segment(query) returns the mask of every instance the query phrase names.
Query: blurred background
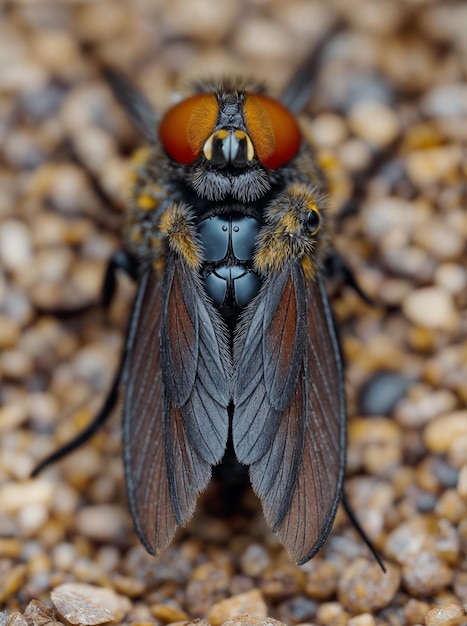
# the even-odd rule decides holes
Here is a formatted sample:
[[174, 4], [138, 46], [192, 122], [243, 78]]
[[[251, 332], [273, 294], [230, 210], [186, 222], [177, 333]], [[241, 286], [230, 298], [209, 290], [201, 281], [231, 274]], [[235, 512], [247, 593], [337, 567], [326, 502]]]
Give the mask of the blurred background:
[[[50, 591], [72, 581], [110, 589], [121, 599], [115, 622], [163, 624], [206, 616], [214, 626], [245, 610], [292, 624], [410, 625], [421, 623], [435, 606], [445, 607], [425, 623], [462, 623], [462, 606], [467, 600], [467, 257], [467, 37], [467, 6], [464, 1], [428, 0], [202, 0], [4, 1], [0, 5], [0, 603], [10, 613], [0, 614], [2, 626], [25, 619], [23, 612], [32, 599], [50, 603]], [[124, 493], [119, 412], [91, 442], [34, 481], [27, 478], [38, 461], [85, 426], [100, 407], [118, 364], [135, 285], [122, 276], [115, 301], [107, 313], [99, 307], [101, 283], [108, 258], [121, 247], [121, 227], [129, 193], [130, 153], [143, 142], [114, 99], [101, 70], [110, 65], [131, 79], [161, 113], [192, 78], [233, 73], [263, 78], [277, 95], [309, 52], [324, 37], [326, 44], [310, 82], [312, 95], [303, 113], [303, 127], [328, 181], [330, 210], [335, 217], [334, 245], [373, 304], [366, 303], [355, 290], [335, 281], [330, 287], [345, 354], [349, 418], [348, 477], [345, 490], [364, 527], [389, 566], [384, 578], [343, 513], [339, 512], [331, 538], [318, 556], [300, 570], [292, 564], [264, 523], [259, 503], [247, 489], [239, 509], [222, 516], [223, 485], [214, 483], [200, 503], [194, 521], [156, 561], [145, 553], [133, 533]], [[46, 623], [29, 609], [28, 624]]]

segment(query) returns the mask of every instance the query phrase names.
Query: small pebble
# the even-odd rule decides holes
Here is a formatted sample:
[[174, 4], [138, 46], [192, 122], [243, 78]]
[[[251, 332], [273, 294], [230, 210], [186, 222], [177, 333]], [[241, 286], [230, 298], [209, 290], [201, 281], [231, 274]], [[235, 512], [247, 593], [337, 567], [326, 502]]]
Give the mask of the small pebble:
[[443, 179], [449, 179], [452, 175], [460, 166], [462, 155], [460, 148], [453, 146], [451, 147], [434, 148], [414, 151], [407, 156], [407, 173], [412, 182], [416, 185], [422, 187], [428, 186]]
[[[133, 598], [141, 596], [145, 591], [147, 587], [145, 582], [136, 578], [128, 576], [114, 575], [112, 578], [112, 584], [117, 592], [128, 597]], [[116, 555], [115, 562], [115, 568], [118, 564], [118, 555]]]
[[54, 490], [52, 484], [43, 480], [32, 480], [22, 483], [17, 482], [11, 483], [6, 483], [0, 487], [0, 509], [6, 513], [16, 513], [27, 505], [38, 504], [47, 507], [51, 505], [54, 494]]
[[[263, 617], [246, 614], [242, 615], [236, 616], [224, 622], [222, 626], [288, 626], [282, 622], [272, 618], [268, 617]], [[196, 626], [192, 621], [187, 626], [191, 625]]]
[[21, 380], [31, 375], [34, 370], [34, 365], [32, 360], [28, 354], [16, 349], [11, 349], [7, 350], [3, 350], [0, 355], [0, 372], [2, 373], [3, 377], [15, 380]]
[[32, 600], [25, 609], [24, 614], [29, 623], [30, 621], [35, 626], [44, 626], [49, 623], [55, 621], [55, 612], [52, 608], [47, 606], [41, 602], [37, 600]]
[[3, 626], [29, 626], [29, 624], [24, 615], [16, 611], [13, 611], [8, 617]]
[[422, 326], [431, 329], [437, 329], [449, 332], [458, 329], [459, 317], [451, 295], [443, 289], [436, 287], [423, 287], [415, 290], [411, 293], [407, 295], [402, 304], [402, 309], [407, 318], [414, 324]]
[[460, 469], [459, 476], [457, 486], [457, 490], [460, 497], [467, 503], [467, 464]]
[[49, 516], [49, 510], [44, 504], [35, 502], [37, 503], [28, 503], [22, 507], [17, 516], [19, 529], [23, 537], [34, 537], [40, 530], [46, 522]]
[[435, 117], [441, 118], [462, 117], [467, 115], [467, 86], [457, 83], [439, 85], [429, 90], [423, 97], [421, 101], [421, 107], [425, 115]]
[[280, 567], [272, 566], [263, 572], [261, 580], [261, 590], [266, 599], [273, 602], [285, 599], [300, 592], [303, 587], [305, 578], [305, 572], [289, 561], [282, 563]]
[[434, 279], [436, 284], [443, 287], [454, 295], [459, 295], [465, 292], [467, 285], [467, 273], [465, 268], [455, 263], [445, 262], [438, 267], [434, 275]]
[[282, 621], [289, 624], [294, 624], [299, 623], [301, 624], [313, 621], [317, 610], [317, 603], [304, 595], [298, 595], [294, 597], [283, 601], [276, 608], [276, 616]]
[[267, 551], [264, 546], [257, 544], [250, 544], [241, 557], [240, 564], [243, 572], [248, 576], [254, 577], [260, 575], [270, 564], [270, 558]]
[[348, 626], [375, 626], [376, 622], [372, 614], [368, 613], [363, 613], [351, 618], [348, 622]]
[[449, 623], [452, 619], [456, 624], [458, 619], [465, 618], [466, 614], [461, 605], [455, 604], [443, 604], [440, 606], [435, 607], [428, 612], [425, 617], [425, 626], [441, 626], [444, 624]]
[[24, 401], [17, 401], [6, 404], [0, 408], [0, 432], [5, 431], [12, 430], [19, 427], [29, 417], [28, 404]]
[[0, 558], [15, 558], [20, 556], [22, 549], [22, 543], [19, 539], [15, 538], [0, 537]]
[[18, 271], [28, 266], [32, 261], [32, 245], [30, 232], [27, 225], [17, 220], [5, 220], [0, 226], [0, 260], [5, 268], [10, 271]]
[[402, 454], [402, 435], [400, 429], [393, 421], [383, 418], [368, 418], [353, 419], [349, 424], [348, 430], [349, 440], [349, 446], [358, 450], [358, 454], [361, 460], [361, 465], [371, 474], [378, 474], [384, 472], [400, 463]]
[[351, 129], [357, 136], [365, 140], [378, 147], [383, 147], [394, 141], [399, 132], [399, 122], [395, 113], [389, 108], [380, 102], [373, 100], [363, 100], [355, 105], [350, 112], [348, 121]]
[[402, 427], [409, 428], [420, 428], [426, 426], [431, 420], [444, 413], [454, 410], [457, 405], [457, 399], [454, 393], [447, 389], [434, 389], [430, 386], [422, 383], [414, 383], [408, 391], [407, 395], [395, 406], [394, 416], [396, 420]]
[[228, 0], [220, 4], [214, 0], [199, 0], [195, 3], [187, 2], [183, 0], [175, 0], [170, 3], [165, 13], [165, 27], [167, 36], [188, 37], [212, 43], [221, 40], [232, 27], [238, 17], [239, 5], [233, 0]]
[[245, 613], [259, 617], [267, 617], [267, 606], [261, 593], [257, 588], [250, 591], [221, 601], [213, 605], [206, 616], [212, 626], [220, 626], [224, 622], [234, 617]]
[[317, 611], [315, 620], [317, 624], [324, 626], [347, 626], [350, 616], [348, 612], [344, 610], [343, 606], [337, 602], [326, 602], [319, 605]]
[[446, 588], [452, 583], [453, 575], [451, 567], [443, 560], [428, 550], [406, 560], [402, 567], [402, 578], [403, 586], [413, 595], [417, 597], [424, 596], [431, 596], [441, 591]]
[[6, 572], [0, 572], [0, 603], [3, 603], [16, 593], [22, 586], [24, 584], [27, 572], [27, 567], [23, 563], [9, 568]]
[[336, 592], [338, 576], [337, 568], [329, 562], [316, 557], [303, 566], [306, 575], [305, 584], [305, 591], [311, 598], [322, 601], [330, 598]]
[[150, 607], [151, 614], [158, 620], [164, 623], [168, 623], [184, 621], [189, 620], [189, 616], [184, 611], [179, 608], [172, 606], [168, 604], [155, 604]]
[[58, 613], [69, 622], [74, 625], [91, 626], [115, 620], [117, 622], [121, 621], [129, 610], [131, 605], [128, 599], [119, 595], [110, 589], [98, 587], [82, 583], [67, 583], [54, 588], [51, 593], [51, 599]]
[[413, 560], [417, 555], [428, 549], [434, 549], [434, 543], [433, 538], [429, 533], [429, 524], [427, 519], [419, 515], [399, 524], [388, 536], [386, 541], [385, 550], [388, 555], [401, 565], [409, 560]]
[[414, 626], [417, 624], [423, 624], [425, 620], [425, 616], [429, 610], [430, 606], [428, 603], [414, 598], [410, 598], [407, 602], [404, 607], [404, 614], [406, 619], [409, 626]]
[[361, 415], [389, 415], [395, 405], [405, 394], [411, 383], [411, 379], [397, 372], [377, 372], [371, 377], [360, 391], [358, 399], [358, 410]]
[[430, 451], [437, 453], [446, 453], [454, 443], [461, 437], [467, 435], [467, 410], [462, 410], [438, 416], [429, 422], [424, 431], [424, 441]]
[[[443, 523], [449, 524], [449, 522], [456, 524], [460, 523], [467, 514], [467, 508], [466, 503], [462, 498], [457, 489], [445, 489], [439, 497], [436, 504], [435, 511]], [[456, 550], [453, 545], [453, 549], [451, 552], [458, 553], [458, 544]], [[458, 538], [456, 533], [454, 542], [458, 543]]]
[[401, 577], [399, 568], [389, 563], [385, 563], [387, 571], [383, 573], [376, 562], [370, 562], [360, 557], [344, 570], [338, 582], [338, 597], [344, 608], [352, 613], [359, 612], [366, 612], [372, 610], [378, 610], [388, 605], [394, 597], [399, 588]]
[[343, 118], [333, 113], [323, 113], [312, 120], [311, 127], [312, 139], [318, 146], [327, 147], [337, 146], [343, 142], [347, 134], [347, 129]]
[[18, 321], [9, 316], [0, 314], [0, 350], [11, 348], [16, 344], [20, 336], [21, 330]]

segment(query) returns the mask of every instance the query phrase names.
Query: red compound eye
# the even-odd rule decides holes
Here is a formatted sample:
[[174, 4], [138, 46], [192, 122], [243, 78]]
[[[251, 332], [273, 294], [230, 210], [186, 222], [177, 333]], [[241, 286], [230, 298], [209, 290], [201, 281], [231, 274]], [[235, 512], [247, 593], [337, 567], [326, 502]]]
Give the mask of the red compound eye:
[[272, 169], [277, 168], [291, 160], [299, 149], [301, 141], [301, 133], [295, 117], [280, 103], [266, 96], [251, 94], [246, 97], [244, 105], [245, 120], [258, 157], [264, 166]]
[[198, 94], [181, 101], [166, 112], [160, 124], [159, 135], [163, 145], [168, 154], [176, 161], [182, 164], [192, 163], [199, 155], [206, 140], [211, 134], [216, 122], [218, 113], [218, 105], [216, 96], [212, 94]]

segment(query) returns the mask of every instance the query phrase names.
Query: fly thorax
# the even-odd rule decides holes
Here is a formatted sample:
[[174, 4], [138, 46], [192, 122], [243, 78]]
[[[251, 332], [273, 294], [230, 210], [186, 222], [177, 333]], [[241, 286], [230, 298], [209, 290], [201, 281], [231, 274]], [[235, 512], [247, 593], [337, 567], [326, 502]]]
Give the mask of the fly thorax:
[[257, 295], [262, 283], [261, 277], [254, 271], [252, 262], [253, 252], [261, 225], [260, 221], [248, 215], [235, 214], [227, 214], [215, 215], [201, 221], [197, 226], [198, 233], [202, 244], [204, 261], [201, 271], [202, 280], [207, 294], [228, 323], [234, 321], [237, 317], [239, 312]]

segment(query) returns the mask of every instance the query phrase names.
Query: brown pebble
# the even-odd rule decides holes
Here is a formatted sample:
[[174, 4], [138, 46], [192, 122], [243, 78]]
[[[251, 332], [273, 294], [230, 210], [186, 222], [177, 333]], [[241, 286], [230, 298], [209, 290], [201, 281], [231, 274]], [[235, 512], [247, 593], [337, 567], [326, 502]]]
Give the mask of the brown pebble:
[[467, 571], [457, 571], [454, 576], [454, 580], [453, 587], [454, 591], [457, 595], [458, 598], [462, 599], [467, 598]]
[[269, 617], [254, 616], [254, 615], [245, 614], [236, 616], [224, 622], [222, 626], [287, 626], [282, 622]]
[[349, 125], [352, 131], [359, 137], [379, 147], [385, 146], [393, 141], [396, 137], [399, 131], [399, 122], [397, 117], [394, 112], [383, 104], [379, 102], [371, 100], [365, 100], [358, 103], [351, 111], [349, 117]]
[[[112, 577], [112, 583], [116, 591], [131, 598], [137, 597], [142, 595], [146, 589], [147, 586], [145, 582], [136, 578], [127, 576], [116, 575]], [[118, 555], [115, 555], [115, 560], [118, 561]]]
[[349, 437], [349, 446], [356, 448], [363, 467], [371, 474], [376, 474], [388, 471], [393, 467], [399, 465], [402, 453], [402, 434], [398, 425], [392, 420], [381, 418], [361, 418], [352, 420], [349, 425], [348, 431]]
[[334, 565], [328, 561], [315, 558], [307, 563], [303, 568], [305, 572], [305, 592], [312, 598], [318, 600], [325, 600], [329, 598], [335, 593], [337, 586], [338, 571]]
[[219, 568], [211, 562], [207, 562], [196, 567], [192, 572], [191, 578], [186, 589], [187, 606], [190, 613], [195, 614], [206, 614], [212, 605], [212, 604], [221, 599], [225, 598], [228, 593], [230, 578], [229, 572], [225, 569]]
[[296, 565], [290, 562], [282, 562], [280, 566], [274, 565], [264, 571], [261, 581], [260, 588], [266, 599], [274, 602], [279, 601], [299, 593], [303, 588], [305, 577], [304, 571], [296, 567]]
[[397, 405], [394, 412], [394, 417], [401, 426], [412, 428], [419, 428], [424, 426], [434, 418], [440, 415], [453, 410], [457, 407], [457, 400], [456, 395], [447, 389], [434, 389], [429, 385], [421, 383], [415, 383], [409, 390], [406, 397], [401, 400]]
[[16, 401], [3, 405], [5, 406], [0, 407], [0, 432], [3, 432], [17, 428], [29, 417], [29, 414], [27, 402], [21, 401]]
[[447, 452], [457, 439], [467, 434], [467, 410], [460, 410], [437, 417], [430, 422], [425, 429], [424, 434], [424, 441], [429, 450], [436, 453], [443, 453]]
[[389, 604], [399, 589], [400, 581], [400, 569], [391, 563], [386, 564], [387, 573], [383, 573], [377, 563], [368, 561], [360, 557], [346, 568], [338, 582], [338, 597], [344, 608], [351, 612], [364, 612], [381, 609]]
[[248, 576], [257, 576], [263, 572], [270, 564], [270, 557], [264, 546], [254, 543], [247, 547], [247, 548], [243, 553], [240, 560], [240, 565], [243, 573]]
[[332, 113], [323, 113], [314, 118], [311, 124], [311, 129], [313, 142], [320, 146], [327, 147], [335, 146], [343, 142], [347, 134], [347, 129], [344, 120], [336, 114]]
[[415, 150], [407, 156], [407, 173], [412, 182], [418, 186], [425, 186], [433, 184], [434, 182], [449, 178], [460, 164], [462, 155], [460, 146], [453, 146], [444, 147], [434, 147], [429, 149]]
[[221, 601], [213, 605], [207, 615], [208, 621], [214, 626], [219, 626], [228, 619], [246, 613], [260, 617], [267, 617], [267, 607], [261, 592], [257, 589], [255, 589]]
[[363, 613], [351, 618], [348, 622], [347, 626], [375, 626], [376, 622], [374, 616], [369, 613]]
[[467, 464], [460, 469], [458, 480], [457, 487], [458, 494], [467, 504]]
[[404, 607], [404, 613], [408, 626], [414, 626], [417, 624], [423, 624], [426, 615], [430, 607], [428, 603], [414, 598], [410, 598], [407, 602]]
[[10, 316], [0, 314], [0, 349], [12, 348], [17, 342], [19, 338], [21, 333], [20, 326], [17, 321]]
[[6, 571], [0, 574], [0, 603], [4, 602], [18, 591], [23, 584], [27, 573], [27, 567], [21, 563], [20, 565], [16, 565], [10, 568]]
[[33, 362], [29, 355], [17, 349], [11, 349], [7, 350], [3, 350], [0, 356], [0, 371], [4, 377], [16, 380], [25, 378], [33, 373], [34, 369]]
[[130, 608], [131, 604], [127, 598], [119, 595], [112, 590], [83, 583], [65, 583], [52, 590], [51, 598], [59, 614], [72, 624], [87, 626], [91, 626], [112, 621], [121, 621]]
[[347, 626], [350, 616], [338, 602], [327, 602], [320, 605], [317, 610], [316, 617], [316, 622], [323, 626]]
[[164, 623], [168, 623], [184, 621], [190, 619], [186, 612], [175, 606], [169, 604], [165, 604], [159, 603], [160, 604], [155, 604], [150, 607], [151, 614], [158, 620]]
[[440, 517], [442, 522], [458, 524], [463, 519], [467, 516], [467, 510], [466, 501], [462, 500], [459, 493], [453, 488], [451, 489], [446, 489], [438, 498], [435, 509], [436, 514]]
[[14, 611], [9, 615], [7, 620], [5, 624], [5, 626], [29, 626], [28, 622], [24, 616], [24, 615], [16, 611]]
[[453, 620], [457, 622], [457, 618], [464, 618], [466, 614], [461, 605], [455, 604], [443, 604], [443, 605], [435, 607], [428, 612], [425, 617], [425, 626], [441, 626]]
[[13, 558], [17, 557], [21, 554], [22, 548], [22, 543], [19, 539], [12, 537], [0, 537], [0, 558]]
[[434, 550], [434, 542], [433, 538], [430, 534], [430, 527], [428, 518], [418, 515], [406, 521], [401, 523], [388, 535], [385, 548], [387, 555], [402, 565], [408, 560], [413, 558], [418, 554], [427, 549]]
[[407, 560], [402, 567], [402, 579], [404, 587], [414, 596], [430, 596], [436, 594], [450, 585], [453, 578], [453, 573], [451, 567], [443, 560], [436, 555], [428, 551], [425, 551]]
[[233, 0], [220, 3], [215, 0], [199, 0], [195, 3], [182, 0], [172, 0], [167, 6], [165, 13], [165, 32], [169, 35], [179, 37], [188, 37], [211, 43], [222, 40], [237, 19], [240, 5]]
[[38, 504], [46, 506], [50, 506], [54, 496], [53, 485], [43, 480], [32, 480], [22, 483], [12, 483], [3, 485], [0, 490], [0, 510], [9, 513], [13, 513], [17, 512], [25, 506], [33, 504]]
[[77, 532], [81, 535], [94, 540], [106, 542], [121, 541], [127, 534], [130, 527], [130, 522], [128, 514], [121, 506], [112, 504], [100, 504], [83, 507], [76, 516], [75, 524]]
[[32, 600], [25, 609], [24, 614], [28, 622], [34, 626], [43, 626], [51, 622], [55, 621], [55, 612], [52, 608], [47, 606], [41, 602], [37, 600]]

